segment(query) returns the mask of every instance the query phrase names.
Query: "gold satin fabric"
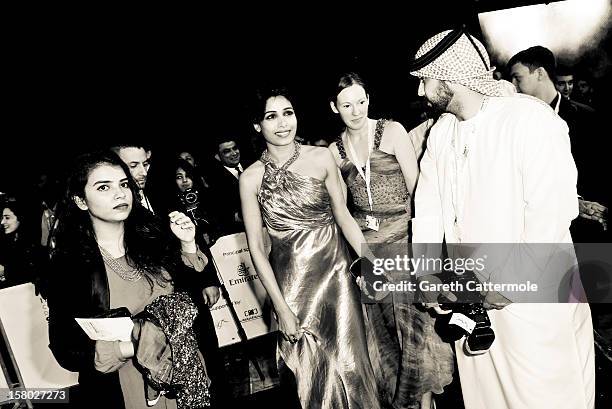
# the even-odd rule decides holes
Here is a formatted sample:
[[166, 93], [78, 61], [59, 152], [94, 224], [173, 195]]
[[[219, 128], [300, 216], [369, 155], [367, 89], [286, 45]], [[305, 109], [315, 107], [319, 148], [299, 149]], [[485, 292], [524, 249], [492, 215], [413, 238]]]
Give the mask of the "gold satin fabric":
[[323, 181], [276, 168], [273, 163], [267, 162], [258, 198], [263, 219], [268, 229], [272, 243], [270, 259], [273, 270], [284, 297], [292, 310], [300, 320], [305, 333], [297, 343], [291, 344], [279, 336], [278, 353], [295, 376], [299, 398], [303, 408], [324, 408], [377, 409], [379, 406], [372, 368], [368, 356], [359, 291], [348, 270], [350, 261], [346, 245], [332, 214], [329, 196]]

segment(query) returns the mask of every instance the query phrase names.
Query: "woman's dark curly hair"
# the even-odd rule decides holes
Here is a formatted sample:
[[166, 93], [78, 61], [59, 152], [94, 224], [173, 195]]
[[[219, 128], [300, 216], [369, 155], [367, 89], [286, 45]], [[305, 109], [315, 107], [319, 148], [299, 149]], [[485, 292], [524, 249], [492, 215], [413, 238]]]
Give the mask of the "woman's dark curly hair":
[[75, 197], [85, 199], [85, 186], [92, 171], [103, 164], [121, 168], [128, 177], [128, 182], [133, 198], [131, 211], [124, 223], [124, 244], [126, 259], [129, 265], [144, 272], [147, 279], [152, 286], [152, 278], [162, 285], [167, 281], [162, 274], [162, 268], [170, 269], [174, 260], [169, 256], [174, 251], [169, 231], [164, 229], [160, 219], [151, 213], [141, 205], [137, 185], [130, 176], [129, 169], [115, 153], [109, 150], [83, 154], [76, 159], [67, 180], [65, 193], [60, 203], [59, 214], [59, 225], [55, 236], [56, 244], [54, 254], [63, 254], [75, 257], [99, 258], [100, 254], [89, 212], [79, 209], [75, 202]]

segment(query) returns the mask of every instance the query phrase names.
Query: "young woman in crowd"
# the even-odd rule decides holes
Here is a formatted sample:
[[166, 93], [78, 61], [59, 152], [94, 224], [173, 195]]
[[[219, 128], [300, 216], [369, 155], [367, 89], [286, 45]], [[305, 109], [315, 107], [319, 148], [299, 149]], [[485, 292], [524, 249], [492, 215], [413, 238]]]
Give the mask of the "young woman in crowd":
[[192, 151], [182, 151], [177, 154], [177, 159], [182, 159], [186, 161], [193, 167], [195, 176], [196, 174], [198, 179], [204, 188], [209, 188], [208, 184], [204, 176], [204, 169], [200, 163], [196, 159], [195, 155], [190, 152]]
[[[79, 156], [71, 172], [62, 205], [50, 280], [49, 306], [50, 312], [49, 325], [50, 347], [59, 364], [69, 370], [79, 372], [79, 401], [83, 407], [146, 408], [143, 377], [132, 361], [134, 347], [130, 341], [92, 341], [76, 323], [75, 318], [89, 318], [102, 315], [115, 308], [126, 307], [133, 317], [158, 296], [179, 290], [189, 292], [200, 311], [194, 326], [212, 383], [213, 393], [215, 385], [217, 340], [208, 308], [216, 302], [219, 295], [216, 276], [201, 273], [208, 259], [197, 249], [195, 238], [195, 226], [186, 215], [178, 212], [170, 213], [164, 222], [143, 208], [137, 198], [137, 188], [125, 164], [113, 153], [100, 152]], [[175, 400], [162, 397], [156, 407], [176, 407]]]
[[189, 216], [196, 226], [196, 239], [199, 244], [209, 246], [216, 236], [210, 215], [210, 211], [207, 207], [211, 199], [208, 188], [203, 185], [202, 180], [198, 175], [197, 171], [191, 163], [183, 159], [177, 159], [172, 167], [172, 171], [174, 190], [174, 200], [170, 200], [170, 210], [178, 210]]
[[36, 291], [44, 293], [43, 277], [47, 259], [44, 250], [39, 244], [39, 238], [37, 237], [36, 224], [33, 220], [34, 213], [28, 214], [25, 205], [11, 196], [4, 203], [0, 203], [2, 214], [0, 240], [0, 288], [13, 286], [29, 282], [33, 282], [36, 286]]

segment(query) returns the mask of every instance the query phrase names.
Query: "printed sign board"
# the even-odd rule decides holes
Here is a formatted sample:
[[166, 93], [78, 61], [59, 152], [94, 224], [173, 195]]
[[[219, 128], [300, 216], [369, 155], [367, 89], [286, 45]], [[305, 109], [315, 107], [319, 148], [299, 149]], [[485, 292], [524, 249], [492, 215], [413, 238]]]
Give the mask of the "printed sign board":
[[[239, 233], [222, 237], [210, 248], [221, 281], [225, 286], [241, 324], [244, 329], [248, 339], [260, 336], [275, 330], [271, 323], [271, 317], [269, 305], [266, 301], [267, 293], [261, 282], [252, 262], [245, 233]], [[235, 321], [228, 307], [226, 299], [221, 296], [219, 300], [211, 310], [220, 346], [224, 346], [236, 343], [240, 341]], [[269, 240], [265, 248], [269, 249]]]

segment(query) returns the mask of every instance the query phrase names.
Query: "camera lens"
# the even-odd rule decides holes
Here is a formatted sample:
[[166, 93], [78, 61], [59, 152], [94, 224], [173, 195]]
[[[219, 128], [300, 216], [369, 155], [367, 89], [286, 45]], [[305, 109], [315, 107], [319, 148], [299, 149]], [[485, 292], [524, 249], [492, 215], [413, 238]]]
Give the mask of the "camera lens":
[[190, 204], [196, 203], [198, 198], [196, 193], [194, 192], [190, 192], [185, 195], [185, 201]]
[[190, 189], [185, 190], [180, 196], [181, 201], [186, 205], [195, 205], [199, 202], [199, 198], [198, 191], [190, 188]]

